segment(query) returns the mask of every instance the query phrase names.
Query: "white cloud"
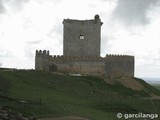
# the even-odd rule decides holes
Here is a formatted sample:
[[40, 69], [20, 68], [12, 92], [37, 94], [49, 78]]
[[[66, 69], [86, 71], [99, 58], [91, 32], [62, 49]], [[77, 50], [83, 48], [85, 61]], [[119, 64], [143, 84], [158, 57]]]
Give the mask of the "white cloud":
[[0, 0], [0, 14], [5, 13], [5, 9], [3, 5], [2, 0]]
[[117, 6], [115, 10], [114, 11], [113, 18], [116, 20], [120, 21], [126, 25], [126, 26], [135, 25], [148, 24], [149, 22], [148, 17], [147, 19], [147, 15], [148, 9], [149, 9], [154, 6], [155, 7], [158, 1], [159, 0], [118, 0], [117, 2]]

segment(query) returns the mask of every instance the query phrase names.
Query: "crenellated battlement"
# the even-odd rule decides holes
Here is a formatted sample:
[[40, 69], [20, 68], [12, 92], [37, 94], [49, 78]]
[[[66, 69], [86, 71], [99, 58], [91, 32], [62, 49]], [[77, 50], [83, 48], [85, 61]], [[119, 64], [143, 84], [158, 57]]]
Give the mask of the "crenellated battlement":
[[115, 54], [106, 54], [106, 57], [135, 57], [130, 55], [125, 55]]
[[49, 57], [49, 50], [42, 50], [44, 51], [40, 50], [36, 50], [36, 56], [41, 56], [48, 55]]
[[134, 56], [126, 55], [121, 55], [117, 54], [119, 55], [111, 54], [106, 54], [105, 59], [107, 61], [117, 61], [121, 60], [126, 61], [134, 61]]
[[94, 62], [99, 61], [104, 61], [104, 58], [95, 56], [69, 56], [57, 55], [53, 55], [55, 56], [51, 56], [50, 58], [52, 61], [61, 62], [78, 62], [89, 61], [87, 62], [92, 61], [90, 62], [96, 61]]
[[95, 14], [94, 19], [88, 20], [81, 20], [71, 19], [67, 18], [69, 19], [64, 19], [62, 23], [64, 24], [68, 23], [66, 24], [74, 24], [79, 25], [77, 24], [82, 25], [87, 24], [85, 25], [92, 24], [98, 24], [102, 25], [104, 23], [102, 22], [101, 21], [101, 20], [99, 16], [100, 15], [96, 15]]

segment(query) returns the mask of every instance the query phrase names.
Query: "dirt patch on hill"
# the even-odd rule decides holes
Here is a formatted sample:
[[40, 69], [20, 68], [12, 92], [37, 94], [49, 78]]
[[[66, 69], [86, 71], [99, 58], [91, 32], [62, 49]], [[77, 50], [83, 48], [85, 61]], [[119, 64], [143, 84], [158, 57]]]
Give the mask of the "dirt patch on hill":
[[122, 79], [117, 79], [117, 81], [118, 81], [126, 87], [130, 88], [134, 90], [140, 90], [144, 89], [144, 86], [136, 80], [132, 78], [120, 78]]
[[145, 88], [143, 85], [133, 78], [127, 77], [121, 77], [123, 78], [115, 79], [116, 78], [112, 79], [105, 79], [105, 81], [109, 84], [116, 84], [117, 82], [122, 84], [123, 85], [128, 88], [130, 88], [134, 90], [139, 90], [137, 91], [142, 90]]
[[65, 116], [67, 117], [63, 117], [49, 118], [42, 118], [37, 120], [90, 120], [85, 118], [73, 116]]

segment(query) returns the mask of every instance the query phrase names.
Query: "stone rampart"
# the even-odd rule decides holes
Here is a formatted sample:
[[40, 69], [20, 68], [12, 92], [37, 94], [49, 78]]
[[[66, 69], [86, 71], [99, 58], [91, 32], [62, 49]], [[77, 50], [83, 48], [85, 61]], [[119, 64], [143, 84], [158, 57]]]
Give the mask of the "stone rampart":
[[65, 73], [78, 74], [86, 75], [95, 76], [104, 76], [104, 72], [105, 74], [104, 69], [105, 66], [104, 62], [95, 62], [87, 61], [83, 62], [85, 61], [81, 62], [79, 61], [76, 61], [72, 62], [60, 63], [56, 64], [57, 68], [55, 69], [59, 72]]
[[52, 68], [50, 68], [59, 72], [67, 73], [80, 74], [96, 76], [104, 76], [104, 61], [105, 59], [101, 57], [91, 56], [61, 56], [57, 55], [59, 56], [54, 56], [50, 57], [50, 61]]
[[52, 61], [61, 63], [62, 61], [63, 63], [70, 62], [80, 62], [84, 61], [89, 62], [104, 61], [104, 58], [100, 57], [92, 56], [66, 56], [60, 55], [62, 56], [58, 55], [53, 55], [55, 56], [51, 56], [50, 59]]
[[107, 55], [103, 58], [104, 57], [90, 56], [71, 56], [55, 55], [53, 56], [49, 55], [49, 51], [43, 50], [45, 51], [39, 50], [36, 51], [36, 55], [35, 62], [36, 60], [35, 66], [36, 70], [53, 71], [67, 73], [83, 74], [88, 75], [102, 76], [109, 77], [118, 77], [125, 76], [134, 77], [134, 56], [122, 55]]
[[123, 76], [134, 77], [134, 56], [122, 55], [106, 55], [105, 60], [105, 76], [108, 77], [121, 77]]

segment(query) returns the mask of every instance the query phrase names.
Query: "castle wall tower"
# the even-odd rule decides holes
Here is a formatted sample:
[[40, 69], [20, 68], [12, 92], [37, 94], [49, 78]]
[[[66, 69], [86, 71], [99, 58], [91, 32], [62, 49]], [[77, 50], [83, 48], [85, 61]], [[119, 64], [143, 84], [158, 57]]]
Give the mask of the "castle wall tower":
[[110, 78], [110, 77], [114, 78], [119, 77], [134, 77], [134, 56], [122, 55], [106, 55], [105, 60], [105, 76]]
[[64, 25], [63, 30], [63, 55], [66, 56], [100, 56], [100, 52], [101, 38], [101, 25], [103, 24], [100, 19], [99, 16], [100, 15], [95, 15], [95, 18], [92, 20], [78, 20], [64, 19], [63, 24]]
[[36, 70], [49, 71], [49, 57], [50, 59], [49, 51], [43, 50], [44, 51], [40, 50], [39, 51], [37, 50], [36, 49], [35, 63], [35, 68]]

